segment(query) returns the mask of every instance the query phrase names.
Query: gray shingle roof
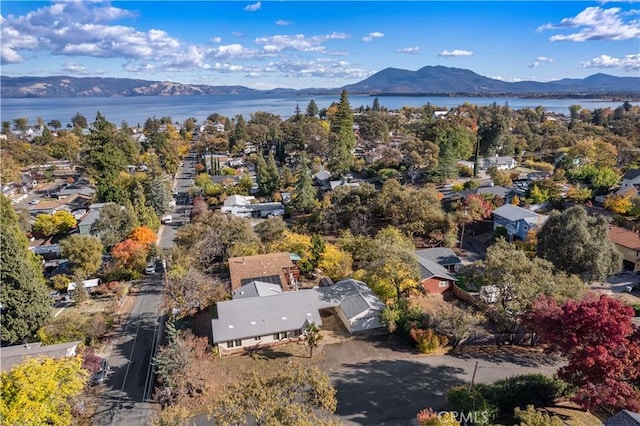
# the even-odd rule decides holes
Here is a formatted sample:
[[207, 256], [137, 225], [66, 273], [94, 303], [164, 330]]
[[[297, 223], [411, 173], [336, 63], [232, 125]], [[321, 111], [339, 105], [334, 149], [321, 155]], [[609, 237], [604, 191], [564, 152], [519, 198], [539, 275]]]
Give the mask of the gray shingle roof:
[[515, 222], [524, 219], [530, 219], [534, 218], [536, 219], [541, 216], [536, 213], [526, 209], [510, 204], [506, 204], [492, 211], [493, 214]]
[[604, 426], [640, 426], [640, 414], [627, 410], [622, 410], [615, 415], [609, 418], [604, 424]]
[[377, 310], [382, 310], [385, 306], [375, 295], [371, 289], [363, 282], [351, 279], [346, 279], [327, 287], [318, 287], [314, 289], [319, 294], [319, 300], [318, 304], [319, 308], [339, 307], [348, 319], [351, 319], [370, 309]]
[[623, 179], [627, 180], [631, 180], [636, 178], [636, 177], [640, 176], [640, 168], [636, 168], [638, 169], [631, 169], [626, 172], [623, 177]]
[[282, 293], [282, 285], [259, 281], [253, 281], [249, 283], [242, 286], [236, 290], [232, 291], [233, 300], [238, 299], [252, 297], [261, 297], [270, 296]]
[[429, 260], [433, 261], [442, 266], [458, 264], [462, 264], [461, 260], [455, 253], [451, 248], [439, 247], [434, 248], [420, 249], [415, 252], [416, 256], [422, 257]]
[[449, 271], [442, 266], [432, 260], [421, 256], [416, 253], [419, 265], [421, 279], [427, 279], [433, 277], [438, 277], [447, 279], [457, 281], [457, 279], [449, 273]]
[[213, 342], [216, 343], [259, 336], [263, 336], [280, 332], [299, 330], [305, 327], [306, 322], [313, 322], [320, 326], [322, 321], [318, 311], [316, 293], [312, 290], [302, 290], [295, 292], [289, 292], [267, 297], [252, 297], [220, 302], [217, 303], [218, 319], [212, 319], [212, 328]]
[[26, 345], [22, 344], [0, 348], [0, 370], [5, 371], [9, 370], [18, 364], [29, 358], [34, 358], [44, 356], [56, 359], [75, 355], [77, 347], [82, 341], [74, 341], [60, 344], [42, 346], [41, 342], [33, 343]]

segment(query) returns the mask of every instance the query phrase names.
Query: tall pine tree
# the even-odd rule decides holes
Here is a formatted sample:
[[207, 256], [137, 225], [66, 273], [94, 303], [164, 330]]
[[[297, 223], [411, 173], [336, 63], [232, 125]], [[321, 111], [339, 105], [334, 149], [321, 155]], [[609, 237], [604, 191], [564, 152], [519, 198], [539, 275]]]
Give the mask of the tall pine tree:
[[42, 266], [35, 255], [28, 248], [28, 240], [20, 228], [18, 217], [6, 196], [0, 195], [0, 301], [2, 305], [0, 312], [0, 342], [10, 344], [17, 343], [32, 337], [39, 328], [43, 326], [50, 315], [51, 303], [45, 283], [42, 271]]
[[353, 158], [352, 151], [355, 147], [356, 138], [353, 129], [354, 121], [353, 114], [348, 97], [347, 91], [343, 89], [341, 95], [340, 101], [337, 105], [337, 110], [330, 123], [330, 129], [332, 133], [330, 153], [330, 161], [329, 168], [333, 173], [342, 174], [348, 172], [353, 164]]
[[317, 190], [313, 183], [312, 177], [307, 162], [306, 155], [303, 153], [300, 160], [301, 166], [298, 177], [293, 196], [293, 205], [298, 209], [307, 213], [312, 210], [316, 202], [316, 198]]

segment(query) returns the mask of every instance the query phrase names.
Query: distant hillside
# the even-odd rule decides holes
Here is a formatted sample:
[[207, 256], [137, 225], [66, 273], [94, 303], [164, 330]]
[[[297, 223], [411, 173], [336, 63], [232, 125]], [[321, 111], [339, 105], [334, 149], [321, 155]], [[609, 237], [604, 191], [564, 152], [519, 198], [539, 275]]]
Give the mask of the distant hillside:
[[[640, 96], [640, 77], [617, 77], [604, 74], [596, 74], [583, 79], [565, 79], [549, 82], [524, 81], [511, 83], [482, 76], [470, 70], [440, 66], [426, 66], [416, 71], [393, 68], [387, 68], [358, 83], [344, 86], [350, 93], [381, 95], [388, 94], [411, 95], [474, 95], [478, 96], [497, 95], [521, 95], [557, 97], [570, 96], [575, 97], [586, 96]], [[83, 97], [100, 96], [104, 97], [127, 96], [222, 95], [260, 93], [286, 96], [291, 95], [335, 94], [343, 88], [327, 89], [308, 88], [299, 90], [282, 88], [265, 91], [256, 90], [241, 86], [212, 86], [118, 78], [101, 78], [91, 77], [79, 78], [64, 76], [38, 77], [11, 77], [1, 76], [0, 95], [5, 98], [50, 97]]]
[[640, 78], [634, 77], [617, 77], [604, 74], [596, 74], [583, 79], [565, 79], [549, 82], [522, 81], [518, 82], [507, 82], [482, 76], [470, 70], [440, 66], [427, 66], [415, 71], [392, 68], [385, 69], [358, 83], [344, 87], [351, 93], [387, 94], [475, 94], [479, 95], [496, 94], [536, 94], [559, 95], [604, 94], [614, 95], [619, 94], [640, 93]]
[[11, 77], [1, 76], [0, 81], [1, 85], [0, 94], [3, 98], [48, 97], [94, 97], [137, 96], [165, 96], [188, 95], [210, 95], [256, 93], [259, 91], [240, 86], [214, 86], [198, 85], [119, 78], [101, 78], [91, 77], [79, 78], [64, 76], [38, 77]]

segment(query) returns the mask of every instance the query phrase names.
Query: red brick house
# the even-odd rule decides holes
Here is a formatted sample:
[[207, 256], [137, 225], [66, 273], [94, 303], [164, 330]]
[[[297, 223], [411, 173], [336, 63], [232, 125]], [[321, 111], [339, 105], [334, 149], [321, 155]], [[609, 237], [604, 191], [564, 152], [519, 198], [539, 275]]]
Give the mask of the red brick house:
[[460, 260], [451, 249], [441, 248], [426, 249], [420, 250], [415, 252], [419, 265], [421, 277], [421, 284], [427, 294], [440, 294], [452, 287], [457, 280], [454, 275], [455, 273], [462, 264]]

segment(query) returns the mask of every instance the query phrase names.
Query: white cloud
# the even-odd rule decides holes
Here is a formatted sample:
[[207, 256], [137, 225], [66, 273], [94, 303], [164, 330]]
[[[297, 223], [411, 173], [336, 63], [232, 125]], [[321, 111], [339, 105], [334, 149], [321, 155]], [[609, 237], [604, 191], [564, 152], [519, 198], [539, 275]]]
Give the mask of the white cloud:
[[581, 68], [617, 68], [628, 71], [635, 70], [640, 70], [640, 54], [630, 54], [625, 56], [622, 58], [618, 58], [607, 55], [601, 55], [590, 60], [581, 63]]
[[401, 53], [413, 55], [418, 54], [420, 50], [420, 47], [416, 46], [412, 47], [409, 47], [403, 48], [396, 50], [397, 53]]
[[240, 32], [236, 31], [233, 31], [232, 34], [234, 37], [238, 37], [239, 38], [244, 37], [244, 34]]
[[213, 56], [217, 58], [232, 59], [245, 59], [252, 58], [258, 55], [258, 51], [254, 49], [250, 49], [245, 47], [240, 44], [231, 44], [229, 45], [222, 45], [217, 48], [213, 50]]
[[214, 37], [213, 37], [209, 40], [213, 43], [221, 43], [222, 41], [222, 37], [218, 36]]
[[261, 8], [261, 2], [259, 1], [253, 4], [248, 5], [243, 9], [246, 11], [252, 12], [257, 11]]
[[292, 24], [290, 23], [292, 22], [280, 19], [276, 21], [275, 24], [281, 26], [286, 26]]
[[277, 62], [273, 62], [263, 69], [264, 72], [279, 72], [283, 77], [300, 78], [307, 78], [311, 77], [318, 78], [335, 78], [344, 79], [365, 78], [372, 74], [365, 70], [354, 67], [349, 63], [345, 61], [337, 61], [330, 58], [317, 58], [309, 60], [286, 60]]
[[365, 42], [369, 42], [373, 40], [375, 38], [380, 38], [384, 37], [384, 34], [380, 32], [371, 32], [366, 36], [361, 39]]
[[569, 41], [580, 42], [592, 40], [626, 40], [640, 37], [640, 24], [638, 20], [623, 21], [625, 17], [632, 16], [638, 12], [635, 10], [623, 13], [621, 9], [616, 7], [607, 9], [596, 7], [588, 7], [574, 17], [562, 19], [559, 24], [554, 24], [548, 23], [537, 28], [538, 33], [545, 30], [557, 30], [577, 28], [581, 28], [580, 31], [567, 34], [557, 34], [550, 37], [549, 41]]
[[303, 34], [287, 35], [278, 35], [259, 37], [255, 39], [255, 43], [263, 46], [264, 53], [273, 54], [287, 50], [291, 50], [305, 52], [321, 52], [326, 53], [326, 47], [322, 44], [329, 40], [348, 38], [348, 35], [341, 33], [332, 33], [327, 35], [321, 35], [308, 37]]
[[474, 52], [466, 50], [461, 50], [455, 49], [457, 50], [448, 51], [450, 50], [445, 50], [439, 53], [438, 56], [445, 57], [465, 57], [472, 56]]
[[541, 63], [552, 63], [554, 62], [552, 58], [543, 56], [538, 56], [529, 66], [530, 68], [534, 68], [538, 66]]

